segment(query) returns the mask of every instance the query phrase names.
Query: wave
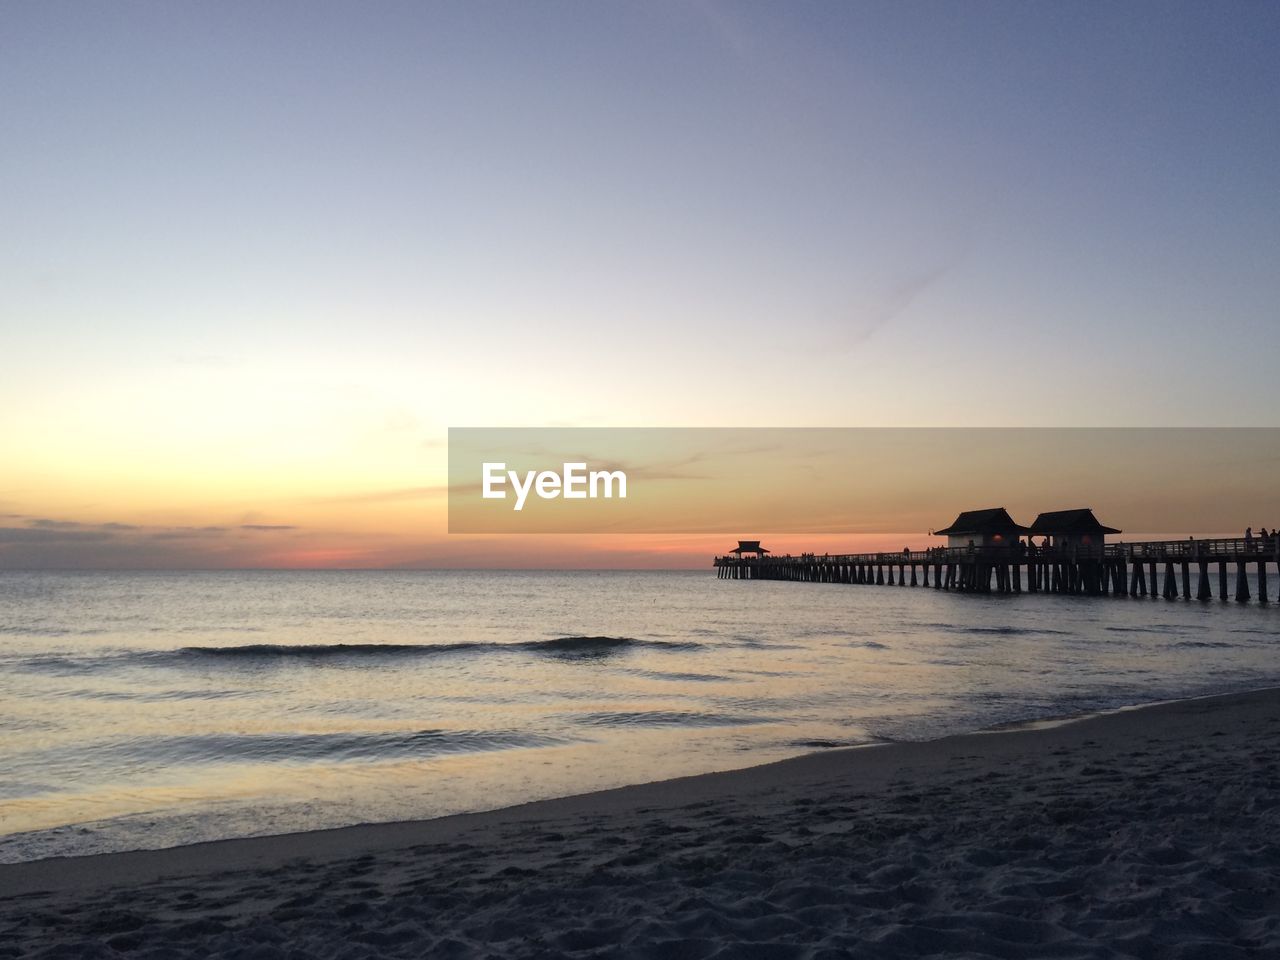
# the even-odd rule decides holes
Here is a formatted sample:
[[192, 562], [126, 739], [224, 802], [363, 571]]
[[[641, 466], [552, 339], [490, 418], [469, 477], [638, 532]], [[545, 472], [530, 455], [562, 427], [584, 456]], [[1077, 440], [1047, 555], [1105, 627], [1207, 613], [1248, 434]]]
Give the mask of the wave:
[[865, 746], [875, 743], [882, 743], [889, 742], [874, 738], [865, 739], [847, 739], [843, 740], [821, 739], [803, 739], [787, 741], [787, 746], [813, 750], [821, 750], [836, 749], [859, 746]]
[[517, 643], [512, 645], [525, 650], [556, 655], [576, 655], [599, 656], [634, 648], [652, 648], [674, 650], [689, 650], [699, 648], [700, 644], [691, 642], [600, 636], [576, 636]]
[[175, 626], [164, 625], [148, 627], [148, 632], [155, 633], [266, 633], [266, 627], [243, 625], [197, 625]]
[[192, 646], [181, 648], [180, 653], [198, 656], [241, 658], [293, 657], [297, 658], [360, 657], [402, 658], [430, 657], [463, 652], [498, 652], [521, 651], [558, 656], [602, 656], [638, 648], [685, 650], [700, 647], [698, 643], [602, 636], [573, 636], [511, 643], [491, 642], [462, 642], [442, 644], [317, 644], [296, 645], [254, 644], [231, 646]]
[[48, 626], [42, 626], [34, 624], [0, 624], [0, 635], [6, 635], [42, 637], [87, 636], [101, 635], [107, 632], [105, 628], [96, 627], [92, 628], [79, 628]]
[[782, 641], [764, 640], [748, 637], [736, 636], [725, 646], [733, 646], [750, 649], [756, 649], [772, 651], [781, 650], [802, 650], [807, 648], [802, 644], [790, 644]]
[[1174, 633], [1184, 633], [1193, 628], [1192, 626], [1170, 623], [1158, 623], [1145, 625], [1107, 625], [1103, 628], [1110, 632], [1155, 634], [1164, 635]]
[[55, 654], [20, 658], [5, 658], [5, 667], [14, 669], [57, 676], [73, 677], [94, 673], [104, 666], [122, 662], [130, 655], [126, 654], [112, 654], [90, 657], [65, 656]]
[[636, 670], [631, 672], [635, 675], [649, 679], [663, 681], [709, 683], [733, 682], [732, 678], [724, 675], [690, 672], [675, 672], [652, 670]]
[[370, 762], [561, 745], [572, 742], [564, 737], [510, 730], [431, 729], [414, 731], [378, 733], [303, 733], [211, 734], [167, 737], [149, 736], [94, 743], [41, 752], [39, 762], [47, 768], [72, 771], [82, 765], [88, 753], [97, 761], [104, 756], [135, 769], [140, 767], [162, 769], [175, 765], [254, 762], [261, 763]]
[[273, 658], [295, 658], [302, 659], [376, 657], [392, 658], [402, 656], [434, 656], [490, 646], [485, 644], [462, 642], [458, 643], [431, 645], [421, 644], [272, 644], [266, 643], [229, 646], [186, 646], [173, 653], [177, 656], [257, 660]]
[[598, 712], [565, 717], [576, 723], [592, 726], [613, 726], [636, 727], [667, 726], [702, 727], [755, 725], [778, 722], [778, 718], [753, 715], [739, 715], [686, 711], [634, 711], [630, 712]]
[[695, 642], [601, 636], [573, 636], [508, 643], [475, 641], [437, 644], [358, 643], [308, 644], [281, 644], [261, 643], [221, 646], [186, 646], [173, 650], [138, 651], [134, 650], [114, 651], [93, 656], [51, 655], [23, 658], [12, 665], [26, 671], [68, 676], [94, 673], [102, 669], [134, 665], [172, 667], [219, 661], [255, 665], [288, 661], [303, 662], [389, 661], [438, 657], [459, 654], [499, 654], [517, 652], [570, 660], [603, 658], [641, 649], [677, 651], [699, 649], [702, 645]]
[[250, 690], [154, 690], [144, 689], [125, 692], [121, 691], [84, 689], [66, 691], [63, 695], [72, 698], [107, 702], [154, 702], [158, 703], [187, 700], [211, 700], [249, 698], [260, 696], [258, 692]]
[[1072, 635], [1072, 631], [1063, 630], [1039, 626], [1035, 627], [1020, 627], [1004, 625], [988, 626], [979, 625], [969, 626], [951, 623], [931, 623], [919, 622], [908, 625], [967, 635], [1031, 636], [1038, 635], [1060, 635], [1067, 636]]

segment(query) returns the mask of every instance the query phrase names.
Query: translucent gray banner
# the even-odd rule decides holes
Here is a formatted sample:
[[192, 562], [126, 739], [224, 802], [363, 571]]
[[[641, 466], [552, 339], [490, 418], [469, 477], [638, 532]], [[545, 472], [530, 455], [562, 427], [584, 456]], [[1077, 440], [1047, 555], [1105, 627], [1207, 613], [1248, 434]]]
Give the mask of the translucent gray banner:
[[1039, 512], [1089, 507], [1103, 523], [1133, 533], [1218, 534], [1279, 523], [1280, 428], [818, 428], [452, 428], [449, 432], [449, 529], [451, 533], [669, 533], [924, 533], [947, 526], [960, 511], [1004, 506], [1019, 523], [1029, 523]]

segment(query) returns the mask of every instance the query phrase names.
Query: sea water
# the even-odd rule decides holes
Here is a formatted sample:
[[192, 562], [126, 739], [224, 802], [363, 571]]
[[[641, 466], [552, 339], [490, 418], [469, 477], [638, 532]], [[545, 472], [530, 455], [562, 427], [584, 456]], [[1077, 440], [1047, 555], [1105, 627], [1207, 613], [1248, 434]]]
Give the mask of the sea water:
[[694, 572], [233, 572], [0, 574], [0, 861], [177, 845], [195, 841], [436, 816], [682, 775], [749, 766], [814, 750], [914, 739], [1137, 703], [1265, 686], [1280, 682], [1280, 609], [1273, 605], [1036, 595], [972, 596], [926, 588], [720, 581], [711, 570]]

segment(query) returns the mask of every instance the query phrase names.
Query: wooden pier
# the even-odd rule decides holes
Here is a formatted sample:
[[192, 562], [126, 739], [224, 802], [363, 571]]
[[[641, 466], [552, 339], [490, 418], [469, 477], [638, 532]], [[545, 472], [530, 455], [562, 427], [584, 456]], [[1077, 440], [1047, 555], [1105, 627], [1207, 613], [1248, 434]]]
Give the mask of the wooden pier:
[[1231, 599], [1243, 602], [1253, 599], [1249, 575], [1251, 564], [1256, 570], [1256, 600], [1268, 603], [1268, 567], [1273, 565], [1280, 576], [1280, 536], [1261, 538], [1148, 541], [1096, 545], [1030, 546], [1020, 541], [1002, 545], [947, 546], [918, 551], [832, 555], [774, 556], [758, 549], [753, 557], [741, 552], [714, 558], [719, 578], [923, 587], [971, 593], [1047, 593], [1196, 600]]

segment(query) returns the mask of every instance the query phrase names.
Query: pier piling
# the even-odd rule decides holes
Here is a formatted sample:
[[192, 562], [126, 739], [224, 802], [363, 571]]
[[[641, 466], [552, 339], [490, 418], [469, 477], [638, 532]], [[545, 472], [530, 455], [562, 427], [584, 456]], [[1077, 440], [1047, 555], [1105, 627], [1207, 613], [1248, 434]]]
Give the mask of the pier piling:
[[1208, 570], [1208, 562], [1201, 559], [1198, 563], [1198, 575], [1197, 598], [1202, 601], [1206, 601], [1212, 599]]

